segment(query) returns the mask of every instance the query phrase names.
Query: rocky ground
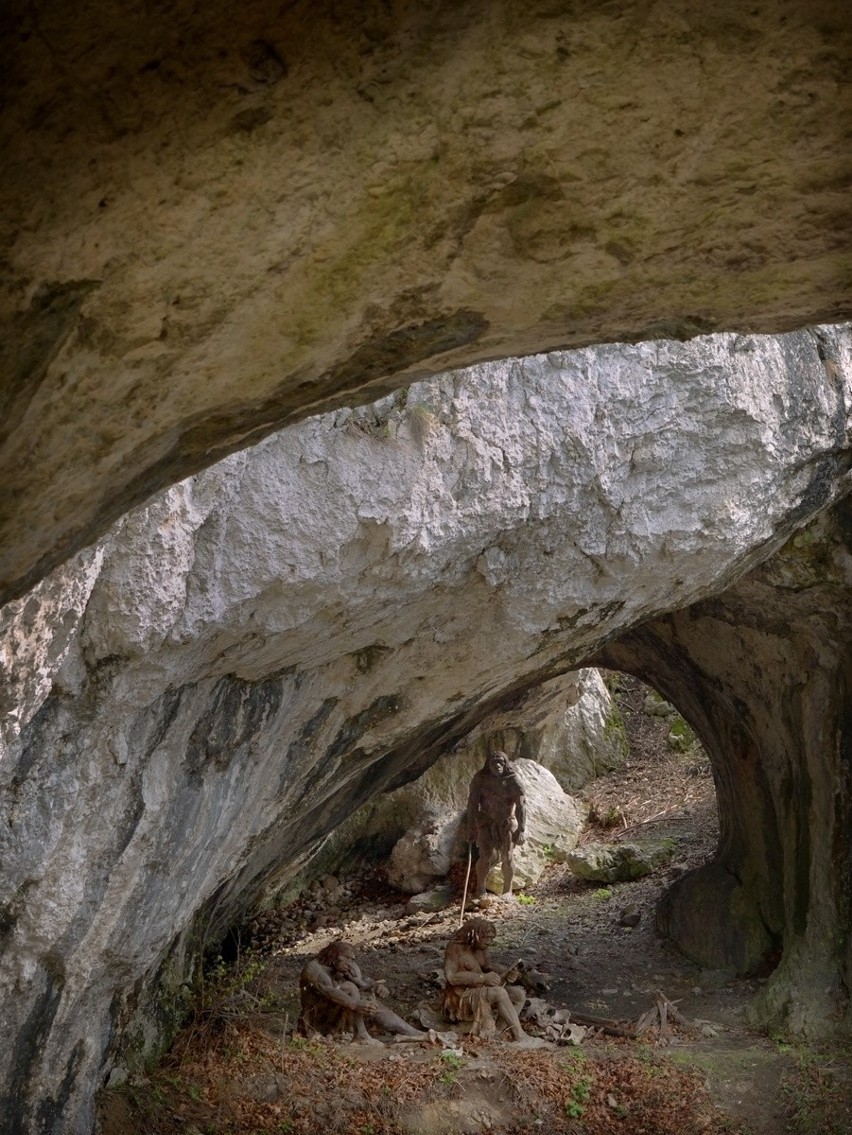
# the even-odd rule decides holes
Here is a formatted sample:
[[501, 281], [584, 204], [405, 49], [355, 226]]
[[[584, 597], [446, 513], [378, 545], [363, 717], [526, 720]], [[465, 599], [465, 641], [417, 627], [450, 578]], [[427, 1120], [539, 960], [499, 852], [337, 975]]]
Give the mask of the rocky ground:
[[[668, 744], [671, 721], [643, 712], [648, 691], [634, 680], [619, 675], [619, 699], [628, 728], [630, 755], [622, 771], [593, 781], [581, 795], [592, 808], [583, 841], [666, 837], [673, 847], [670, 862], [641, 880], [604, 887], [576, 879], [564, 865], [552, 864], [540, 884], [512, 900], [489, 898], [484, 913], [499, 926], [493, 957], [508, 964], [518, 959], [540, 975], [538, 994], [552, 1007], [567, 1008], [586, 1031], [579, 1044], [556, 1043], [543, 1050], [520, 1052], [513, 1044], [462, 1038], [451, 1044], [323, 1045], [295, 1037], [298, 974], [306, 959], [339, 935], [355, 944], [364, 973], [386, 978], [392, 1006], [409, 1020], [429, 1024], [439, 1008], [443, 946], [459, 924], [465, 865], [453, 873], [458, 895], [453, 905], [438, 914], [412, 913], [406, 896], [392, 890], [376, 867], [346, 881], [327, 877], [286, 910], [271, 912], [247, 927], [210, 971], [192, 1020], [161, 1068], [101, 1097], [102, 1135], [200, 1135], [336, 1131], [370, 1135], [541, 1131], [577, 1135], [682, 1135], [693, 1132], [753, 1135], [840, 1135], [852, 1129], [852, 1061], [848, 1052], [818, 1051], [761, 1035], [747, 1026], [744, 1010], [765, 976], [741, 979], [702, 970], [685, 959], [655, 933], [655, 902], [670, 879], [712, 856], [717, 836], [715, 793], [707, 759], [695, 744], [680, 752]], [[647, 1028], [636, 1038], [625, 1036], [643, 1018]]]

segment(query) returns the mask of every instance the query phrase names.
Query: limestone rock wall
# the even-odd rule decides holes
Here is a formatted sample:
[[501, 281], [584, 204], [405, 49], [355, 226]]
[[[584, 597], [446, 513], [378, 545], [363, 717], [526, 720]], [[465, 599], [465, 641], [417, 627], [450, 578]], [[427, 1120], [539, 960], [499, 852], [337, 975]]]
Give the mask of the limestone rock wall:
[[[725, 591], [849, 490], [850, 330], [826, 327], [776, 338], [736, 335], [585, 350], [479, 367], [413, 386], [377, 407], [307, 421], [183, 483], [123, 520], [97, 551], [3, 611], [6, 659], [23, 709], [4, 721], [0, 839], [0, 982], [3, 988], [2, 1114], [12, 1114], [20, 1132], [88, 1131], [93, 1091], [112, 1064], [150, 1047], [164, 1030], [148, 1009], [166, 972], [180, 985], [200, 944], [215, 940], [268, 887], [292, 877], [330, 830], [376, 792], [397, 787], [526, 690], [568, 671], [633, 627]], [[40, 601], [63, 604], [49, 619], [38, 614]]]
[[628, 751], [627, 732], [619, 711], [599, 671], [593, 668], [586, 668], [543, 683], [480, 723], [466, 739], [466, 745], [473, 749], [481, 768], [489, 749], [496, 747], [506, 752], [512, 759], [523, 758], [534, 760], [552, 772], [563, 789], [570, 794], [595, 777], [617, 768], [624, 762]]
[[687, 336], [719, 330], [773, 332], [848, 318], [852, 311], [848, 145], [850, 28], [847, 0], [767, 0], [749, 7], [738, 0], [541, 4], [478, 0], [455, 3], [175, 0], [164, 6], [117, 0], [9, 0], [0, 19], [4, 91], [0, 213], [0, 602], [13, 598], [151, 494], [305, 414], [372, 398], [407, 380], [475, 362], [597, 342]]
[[703, 966], [749, 973], [772, 952], [781, 959], [752, 1009], [756, 1022], [773, 1029], [824, 1038], [852, 1034], [852, 944], [846, 931], [852, 916], [852, 744], [850, 662], [852, 635], [852, 509], [848, 496], [789, 540], [781, 551], [720, 596], [639, 627], [600, 652], [610, 664], [655, 676], [655, 682], [678, 706], [699, 733], [713, 764], [720, 814], [720, 852], [716, 860], [677, 881], [658, 911], [658, 925]]

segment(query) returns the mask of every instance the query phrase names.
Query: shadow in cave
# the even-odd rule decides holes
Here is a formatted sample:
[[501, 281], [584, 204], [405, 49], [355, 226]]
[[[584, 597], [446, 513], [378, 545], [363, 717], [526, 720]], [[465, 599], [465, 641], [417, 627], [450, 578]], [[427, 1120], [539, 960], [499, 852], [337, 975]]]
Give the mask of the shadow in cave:
[[[625, 757], [619, 768], [594, 778], [573, 794], [588, 807], [589, 815], [577, 849], [593, 844], [632, 845], [651, 866], [647, 873], [621, 880], [580, 878], [566, 863], [551, 862], [540, 879], [510, 902], [488, 895], [480, 911], [499, 925], [498, 948], [548, 976], [548, 999], [577, 1013], [626, 1022], [637, 1019], [659, 991], [679, 1004], [684, 1013], [723, 1027], [742, 1021], [745, 1005], [772, 968], [742, 978], [728, 969], [711, 970], [686, 957], [657, 927], [657, 905], [676, 880], [713, 861], [719, 842], [718, 804], [710, 760], [679, 710], [635, 676], [623, 672], [602, 671], [624, 727]], [[455, 885], [455, 899], [447, 909], [429, 913], [413, 908], [411, 897], [388, 884], [383, 856], [370, 858], [363, 846], [359, 866], [315, 877], [293, 903], [258, 917], [227, 940], [224, 952], [233, 959], [248, 947], [276, 959], [280, 986], [295, 992], [299, 965], [338, 935], [351, 940], [366, 959], [366, 968], [390, 979], [399, 1007], [410, 1014], [439, 995], [442, 949], [459, 922], [465, 874], [462, 863], [455, 863], [448, 879]]]
[[[748, 1121], [752, 1135], [780, 1135], [787, 1130], [779, 1093], [784, 1055], [746, 1025], [744, 1009], [764, 978], [709, 970], [686, 958], [657, 928], [655, 913], [661, 894], [678, 879], [712, 861], [720, 841], [716, 790], [708, 756], [677, 710], [635, 676], [608, 670], [604, 679], [617, 707], [626, 740], [623, 762], [614, 770], [594, 778], [574, 794], [589, 806], [589, 818], [578, 847], [594, 842], [660, 844], [667, 854], [646, 876], [621, 882], [584, 881], [565, 863], [551, 862], [538, 882], [511, 901], [492, 895], [481, 912], [495, 921], [499, 933], [491, 952], [496, 965], [523, 961], [538, 983], [526, 1006], [537, 996], [556, 1008], [569, 1008], [574, 1024], [587, 1029], [582, 1054], [597, 1069], [637, 1055], [642, 1065], [673, 1049], [679, 1062], [706, 1068], [722, 1129], [729, 1130], [724, 1114]], [[210, 985], [164, 1067], [164, 1083], [181, 1086], [172, 1071], [209, 1063], [215, 1079], [217, 1066], [204, 1052], [230, 1052], [240, 1034], [251, 1038], [251, 1055], [244, 1055], [253, 1091], [265, 1083], [274, 1101], [328, 1090], [322, 1075], [313, 1083], [315, 1052], [294, 1032], [299, 1013], [299, 974], [306, 962], [337, 937], [353, 943], [364, 975], [388, 982], [388, 1003], [410, 1022], [425, 1027], [424, 1011], [435, 1013], [440, 1007], [444, 947], [460, 922], [463, 878], [456, 863], [449, 876], [457, 891], [449, 906], [431, 913], [411, 910], [410, 896], [389, 886], [383, 861], [368, 856], [347, 872], [318, 874], [290, 904], [270, 908], [230, 934], [209, 972]], [[399, 1063], [394, 1047], [367, 1050], [357, 1045], [340, 1053], [358, 1079], [384, 1054]], [[637, 1037], [618, 1032], [645, 1019], [661, 996], [685, 1023], [656, 1021]], [[445, 1059], [445, 1054], [428, 1045], [407, 1054], [404, 1070]], [[283, 1070], [285, 1059], [307, 1056], [309, 1067], [298, 1084]], [[454, 1059], [500, 1060], [499, 1052], [478, 1051], [475, 1044]], [[106, 1133], [133, 1131], [126, 1107]], [[192, 1083], [189, 1107], [201, 1108], [202, 1092]], [[398, 1064], [376, 1065], [379, 1076], [389, 1077]], [[742, 1093], [744, 1060], [749, 1070], [750, 1092]], [[637, 1107], [646, 1107], [646, 1087], [639, 1085]], [[469, 1105], [481, 1105], [480, 1078]], [[497, 1077], [481, 1068], [475, 1075], [496, 1082]], [[256, 1094], [239, 1106], [258, 1107]], [[186, 1119], [168, 1102], [176, 1123]], [[567, 1050], [552, 1049], [565, 1064]]]
[[[636, 994], [651, 995], [656, 988], [676, 1000], [684, 1014], [725, 1027], [744, 1025], [747, 1004], [778, 965], [781, 949], [768, 950], [759, 963], [744, 974], [729, 966], [712, 967], [688, 956], [667, 936], [668, 899], [683, 879], [714, 871], [721, 840], [718, 799], [712, 764], [699, 738], [675, 706], [637, 677], [621, 671], [604, 671], [623, 719], [629, 747], [623, 767], [588, 783], [579, 795], [590, 805], [589, 819], [579, 844], [643, 844], [651, 856], [658, 850], [661, 863], [643, 879], [611, 883], [599, 880], [596, 891], [571, 873], [561, 881], [560, 891], [574, 905], [573, 930], [567, 930], [566, 945], [575, 977], [562, 991], [576, 1009], [630, 1018], [637, 1002]], [[705, 946], [715, 932], [710, 918], [704, 928]]]

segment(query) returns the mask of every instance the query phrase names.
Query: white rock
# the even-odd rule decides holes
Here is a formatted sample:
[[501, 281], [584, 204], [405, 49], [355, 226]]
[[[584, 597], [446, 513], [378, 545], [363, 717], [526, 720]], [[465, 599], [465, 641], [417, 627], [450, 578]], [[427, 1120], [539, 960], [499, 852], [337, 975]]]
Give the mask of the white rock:
[[[82, 1116], [109, 1067], [117, 1020], [144, 1053], [158, 1042], [147, 998], [161, 970], [179, 983], [203, 934], [213, 942], [264, 890], [293, 878], [335, 826], [375, 793], [398, 786], [489, 713], [581, 664], [597, 647], [640, 622], [725, 590], [849, 488], [837, 455], [852, 403], [849, 330], [824, 328], [819, 335], [837, 362], [828, 373], [811, 332], [770, 337], [724, 335], [681, 342], [622, 344], [479, 367], [409, 388], [408, 402], [428, 404], [435, 422], [419, 442], [403, 427], [394, 438], [362, 432], [355, 413], [342, 412], [301, 424], [190, 479], [127, 518], [83, 565], [83, 579], [58, 571], [37, 595], [4, 612], [3, 663], [16, 700], [3, 730], [0, 902], [7, 931], [0, 967], [6, 1045], [0, 1052], [0, 1092], [16, 1081], [17, 1037], [40, 1036], [25, 1073], [31, 1099], [57, 1099], [72, 1068], [76, 1075], [69, 1110]], [[561, 812], [536, 839], [552, 843], [564, 826]]]

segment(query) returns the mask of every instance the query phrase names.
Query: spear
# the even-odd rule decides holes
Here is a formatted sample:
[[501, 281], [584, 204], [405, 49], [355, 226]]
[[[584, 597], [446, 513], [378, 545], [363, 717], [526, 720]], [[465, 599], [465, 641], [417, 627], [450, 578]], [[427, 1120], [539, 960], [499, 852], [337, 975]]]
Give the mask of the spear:
[[467, 868], [464, 886], [459, 923], [459, 928], [462, 927], [465, 909], [472, 862], [472, 841], [468, 840], [468, 847]]

